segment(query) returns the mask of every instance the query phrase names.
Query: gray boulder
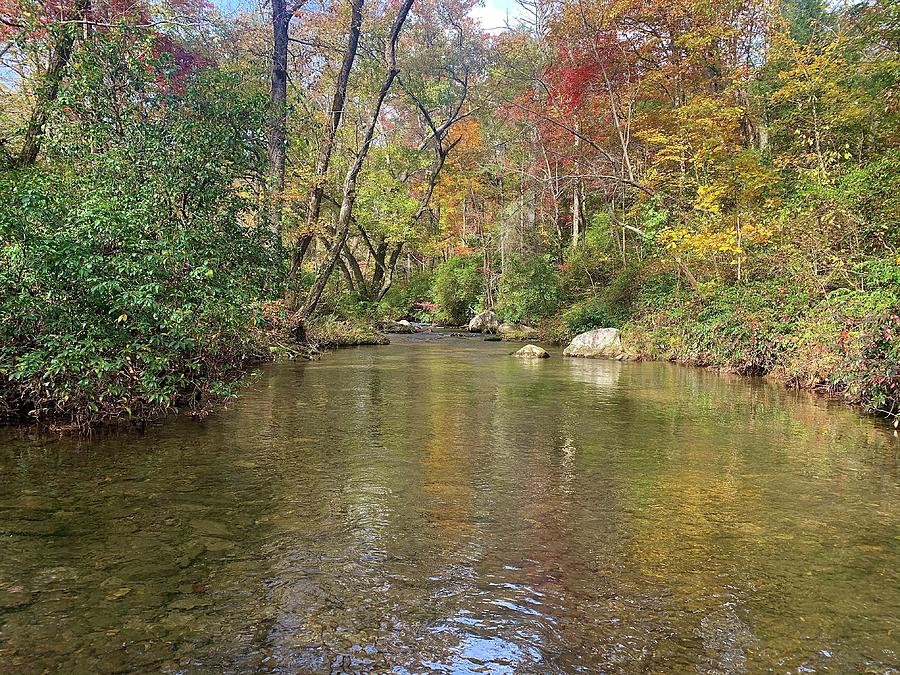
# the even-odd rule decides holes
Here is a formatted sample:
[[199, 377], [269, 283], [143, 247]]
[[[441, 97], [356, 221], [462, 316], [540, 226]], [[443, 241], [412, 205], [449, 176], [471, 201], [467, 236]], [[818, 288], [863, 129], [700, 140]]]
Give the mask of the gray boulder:
[[506, 337], [524, 339], [536, 337], [540, 332], [536, 329], [523, 324], [513, 323], [501, 323], [497, 329], [497, 333], [502, 336]]
[[496, 333], [499, 325], [497, 316], [492, 310], [486, 310], [473, 317], [468, 326], [469, 332], [482, 333]]
[[549, 358], [550, 354], [542, 348], [532, 344], [528, 344], [514, 353], [513, 356], [519, 358]]
[[382, 329], [383, 333], [398, 334], [410, 334], [419, 332], [418, 327], [406, 320], [399, 320], [401, 321], [391, 322], [385, 325]]
[[605, 357], [614, 358], [622, 356], [624, 352], [621, 342], [619, 330], [614, 328], [600, 328], [577, 335], [564, 350], [563, 355], [569, 357], [577, 357], [592, 358]]

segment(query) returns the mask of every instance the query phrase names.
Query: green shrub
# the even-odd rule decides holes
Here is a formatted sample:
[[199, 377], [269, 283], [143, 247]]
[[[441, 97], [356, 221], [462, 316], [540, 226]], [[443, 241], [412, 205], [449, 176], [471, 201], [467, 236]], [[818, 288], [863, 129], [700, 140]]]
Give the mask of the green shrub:
[[320, 348], [331, 348], [364, 345], [380, 345], [389, 343], [389, 338], [378, 332], [377, 327], [373, 321], [364, 317], [347, 317], [338, 315], [318, 314], [307, 324], [307, 336], [310, 342]]
[[702, 300], [689, 290], [673, 291], [666, 303], [657, 295], [652, 303], [639, 302], [641, 310], [630, 319], [626, 327], [635, 349], [649, 356], [700, 365], [721, 367], [747, 374], [763, 374], [771, 371], [781, 362], [786, 346], [792, 338], [798, 320], [811, 302], [809, 291], [781, 279], [735, 285], [709, 286]]
[[575, 304], [563, 312], [563, 319], [570, 333], [575, 335], [598, 328], [611, 327], [618, 327], [622, 324], [621, 317], [611, 310], [608, 303], [604, 298], [593, 297]]
[[561, 267], [560, 286], [563, 296], [567, 302], [574, 302], [586, 291], [593, 293], [601, 292], [615, 274], [620, 261], [614, 251], [616, 245], [611, 236], [607, 214], [603, 213], [596, 216], [592, 225], [585, 233], [583, 244], [574, 250], [568, 249], [566, 254], [565, 261]]
[[388, 292], [379, 304], [378, 313], [381, 318], [389, 320], [410, 319], [410, 320], [429, 321], [433, 318], [434, 311], [428, 308], [433, 304], [433, 295], [434, 275], [428, 271], [411, 273], [409, 280], [395, 280]]
[[781, 370], [790, 381], [843, 396], [853, 402], [884, 414], [896, 416], [900, 411], [900, 298], [900, 267], [894, 261], [872, 260], [863, 263], [871, 286], [866, 290], [838, 289], [812, 306], [797, 327], [795, 339], [790, 342]]
[[438, 266], [434, 275], [434, 298], [437, 305], [437, 318], [454, 325], [461, 325], [467, 322], [481, 305], [484, 295], [484, 280], [481, 268], [481, 259], [477, 256], [456, 256]]
[[560, 293], [560, 284], [559, 273], [546, 257], [536, 256], [527, 258], [516, 258], [509, 261], [506, 270], [500, 278], [498, 312], [503, 319], [511, 322], [536, 324], [553, 313], [559, 307]]
[[900, 150], [893, 149], [877, 160], [853, 169], [843, 176], [835, 192], [842, 195], [852, 212], [867, 222], [866, 235], [870, 237], [883, 237], [895, 246], [900, 245], [900, 192], [896, 189], [900, 181]]
[[[209, 400], [228, 393], [237, 372], [266, 349], [254, 337], [253, 327], [262, 323], [259, 300], [273, 293], [281, 265], [265, 230], [240, 223], [252, 207], [239, 193], [240, 180], [263, 169], [265, 109], [261, 100], [241, 98], [231, 80], [212, 71], [196, 72], [179, 81], [180, 94], [157, 90], [153, 115], [142, 114], [149, 91], [165, 83], [147, 62], [130, 61], [126, 50], [98, 48], [74, 73], [59, 96], [67, 116], [55, 119], [49, 130], [46, 163], [42, 168], [0, 174], [0, 321], [0, 414], [45, 419], [62, 416], [81, 426], [103, 421], [150, 418], [184, 404], [202, 412]], [[146, 96], [109, 99], [100, 84], [110, 68]]]

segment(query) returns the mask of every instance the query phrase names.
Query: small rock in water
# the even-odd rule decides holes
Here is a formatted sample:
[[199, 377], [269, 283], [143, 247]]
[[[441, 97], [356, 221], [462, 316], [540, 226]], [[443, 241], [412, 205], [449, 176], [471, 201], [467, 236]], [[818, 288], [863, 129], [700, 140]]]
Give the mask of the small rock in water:
[[34, 595], [30, 589], [20, 585], [11, 585], [13, 586], [0, 587], [0, 610], [20, 608], [30, 604], [34, 599]]
[[527, 344], [512, 355], [518, 358], [549, 358], [550, 354], [542, 348], [532, 344]]
[[524, 340], [530, 338], [535, 338], [539, 335], [539, 331], [532, 327], [523, 324], [513, 323], [501, 323], [497, 329], [497, 333], [509, 339], [520, 339]]
[[182, 568], [188, 567], [192, 564], [206, 551], [206, 547], [199, 541], [191, 541], [182, 548], [182, 555], [176, 559], [177, 564]]
[[122, 599], [131, 593], [132, 589], [128, 587], [123, 587], [114, 591], [106, 596], [106, 601], [116, 601]]
[[419, 332], [419, 329], [413, 324], [407, 320], [403, 319], [398, 321], [389, 323], [382, 329], [384, 333], [401, 334], [410, 334]]
[[208, 536], [223, 539], [233, 539], [234, 535], [228, 527], [222, 523], [207, 519], [194, 519], [190, 521], [191, 527], [197, 532]]

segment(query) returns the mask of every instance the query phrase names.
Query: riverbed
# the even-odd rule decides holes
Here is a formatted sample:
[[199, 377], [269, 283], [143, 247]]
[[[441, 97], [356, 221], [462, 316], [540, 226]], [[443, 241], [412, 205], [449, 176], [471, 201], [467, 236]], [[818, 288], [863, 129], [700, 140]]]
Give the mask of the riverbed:
[[574, 359], [520, 360], [508, 356], [516, 345], [446, 336], [396, 336], [390, 346], [340, 350], [314, 362], [271, 364], [237, 401], [203, 421], [175, 417], [147, 430], [77, 439], [12, 429], [0, 432], [0, 672], [328, 673], [333, 672], [461, 673], [682, 672], [896, 672], [900, 665], [900, 444], [886, 424], [812, 396], [753, 380], [666, 364]]

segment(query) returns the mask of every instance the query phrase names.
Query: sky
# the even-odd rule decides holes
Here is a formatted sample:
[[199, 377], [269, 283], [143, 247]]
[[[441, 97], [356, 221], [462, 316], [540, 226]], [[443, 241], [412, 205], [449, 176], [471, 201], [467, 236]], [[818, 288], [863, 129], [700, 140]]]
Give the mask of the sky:
[[521, 11], [521, 7], [513, 0], [485, 0], [484, 6], [475, 8], [471, 13], [479, 22], [486, 31], [493, 32], [498, 32], [504, 28], [507, 22], [514, 24], [517, 14]]
[[[515, 0], [484, 0], [483, 5], [475, 8], [471, 13], [479, 22], [486, 31], [495, 33], [500, 31], [505, 27], [508, 18], [510, 23], [514, 24], [517, 14], [521, 9]], [[225, 13], [229, 14], [241, 9], [250, 9], [258, 4], [258, 0], [214, 0], [215, 4], [219, 6]]]

